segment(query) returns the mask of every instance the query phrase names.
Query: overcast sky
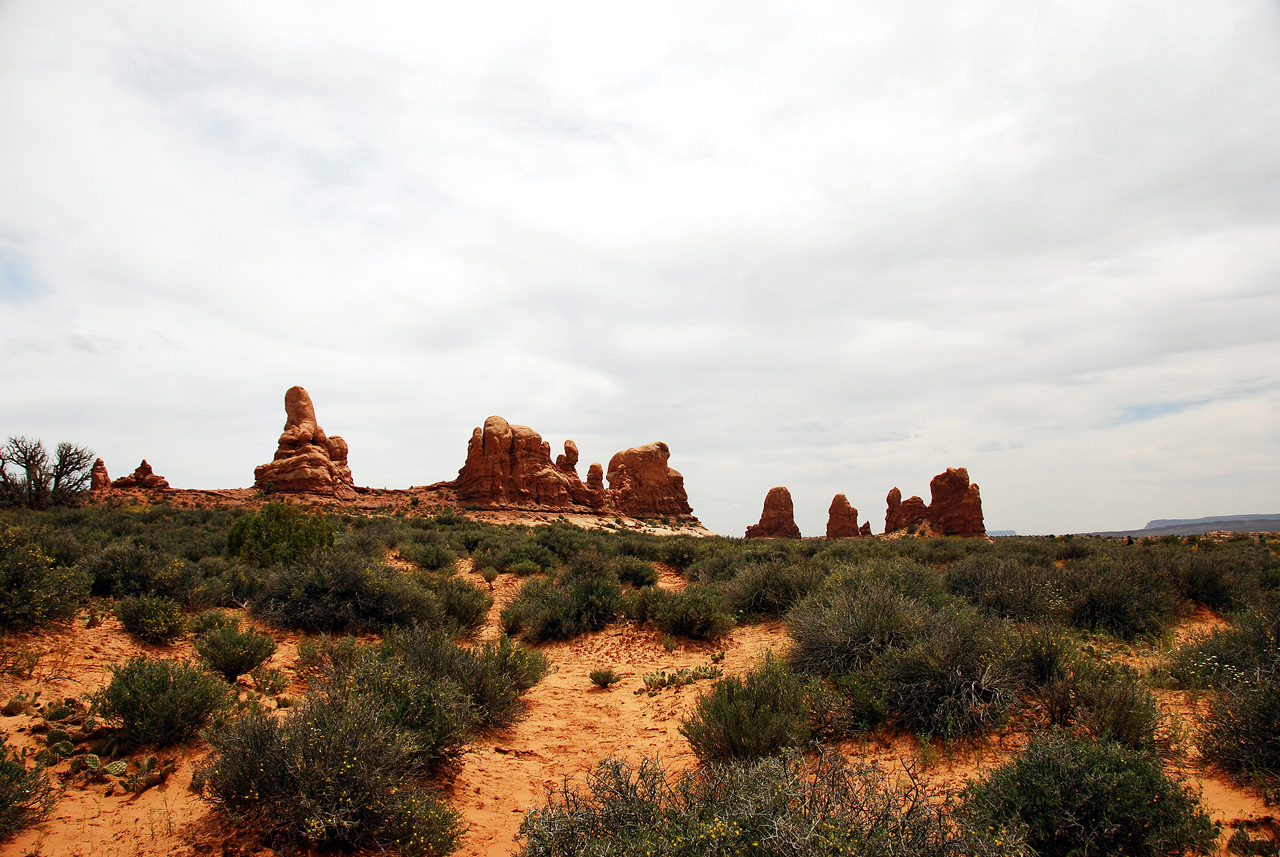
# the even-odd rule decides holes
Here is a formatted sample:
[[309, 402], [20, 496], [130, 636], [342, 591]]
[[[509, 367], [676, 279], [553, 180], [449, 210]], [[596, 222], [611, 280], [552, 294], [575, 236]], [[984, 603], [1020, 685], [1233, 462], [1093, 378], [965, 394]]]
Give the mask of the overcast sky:
[[178, 488], [248, 487], [254, 466], [272, 459], [288, 386], [306, 386], [326, 430], [347, 438], [356, 484], [401, 488], [455, 477], [472, 429], [492, 413], [535, 428], [554, 448], [574, 438], [586, 465], [632, 445], [666, 440], [696, 512], [713, 531], [740, 536], [773, 485], [789, 486], [803, 533], [822, 535], [831, 496], [840, 491], [881, 531], [889, 488], [927, 497], [932, 475], [962, 465], [981, 487], [988, 529], [1057, 533], [1135, 527], [1153, 518], [1280, 512], [1280, 9], [1277, 0], [1073, 0], [1069, 2], [451, 2], [0, 0], [0, 433], [90, 445], [119, 477], [145, 457]]

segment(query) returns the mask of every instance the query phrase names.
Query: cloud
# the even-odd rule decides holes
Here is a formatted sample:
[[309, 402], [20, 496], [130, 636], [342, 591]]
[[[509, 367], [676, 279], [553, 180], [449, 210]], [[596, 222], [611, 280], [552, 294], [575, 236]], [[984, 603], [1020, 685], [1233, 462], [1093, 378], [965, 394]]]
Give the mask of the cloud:
[[[1272, 5], [1229, 0], [1210, 16], [1145, 0], [1010, 9], [1006, 4], [650, 4], [634, 8], [570, 2], [444, 6], [229, 2], [201, 7], [10, 0], [0, 13], [0, 299], [6, 307], [4, 397], [11, 432], [75, 438], [124, 463], [148, 455], [176, 485], [244, 485], [275, 441], [283, 389], [300, 382], [314, 394], [323, 425], [350, 440], [356, 480], [388, 486], [430, 483], [457, 472], [471, 428], [493, 412], [533, 426], [554, 444], [573, 436], [589, 461], [649, 440], [667, 440], [699, 514], [715, 529], [739, 534], [773, 484], [790, 486], [804, 532], [822, 532], [831, 494], [844, 493], [873, 520], [888, 487], [920, 494], [945, 466], [965, 465], [981, 485], [991, 527], [1029, 532], [1116, 528], [1151, 518], [1222, 513], [1221, 504], [1267, 505], [1277, 411], [1273, 373], [1280, 308], [1280, 60], [1280, 12]], [[191, 455], [193, 430], [209, 438]]]

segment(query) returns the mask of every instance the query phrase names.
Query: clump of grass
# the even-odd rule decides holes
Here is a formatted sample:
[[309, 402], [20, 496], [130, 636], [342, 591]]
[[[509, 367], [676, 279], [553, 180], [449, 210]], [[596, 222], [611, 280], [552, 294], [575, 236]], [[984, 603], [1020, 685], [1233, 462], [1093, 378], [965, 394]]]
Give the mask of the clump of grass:
[[596, 668], [590, 672], [589, 677], [593, 684], [602, 689], [607, 689], [621, 680], [622, 676], [611, 668]]
[[186, 628], [181, 606], [175, 601], [162, 596], [142, 595], [124, 597], [116, 603], [115, 612], [125, 629], [142, 641], [154, 644], [165, 644], [185, 634]]
[[1188, 852], [1208, 853], [1219, 832], [1191, 790], [1167, 777], [1155, 758], [1143, 751], [1126, 748], [1113, 742], [1096, 742], [1060, 732], [1034, 739], [1026, 751], [965, 790], [963, 816], [975, 828], [1021, 829], [1034, 852], [1045, 857], [1091, 854], [1174, 855]]
[[687, 739], [696, 755], [704, 762], [754, 759], [777, 754], [807, 744], [810, 738], [805, 687], [788, 669], [784, 662], [767, 653], [761, 667], [741, 678], [731, 676], [721, 679], [709, 693], [700, 698], [692, 715], [681, 723], [680, 731]]
[[0, 837], [6, 837], [47, 818], [52, 811], [60, 794], [51, 783], [43, 767], [27, 768], [23, 755], [9, 749], [6, 736], [0, 735]]
[[215, 672], [221, 675], [229, 682], [234, 683], [238, 676], [250, 672], [272, 656], [276, 650], [276, 644], [271, 638], [252, 629], [241, 630], [236, 623], [215, 628], [198, 637], [195, 642], [196, 651]]
[[92, 703], [107, 721], [119, 724], [125, 743], [135, 745], [167, 745], [189, 740], [217, 714], [225, 710], [231, 703], [228, 687], [216, 677], [189, 664], [171, 659], [155, 659], [139, 656], [111, 668], [112, 678], [108, 685], [90, 696]]

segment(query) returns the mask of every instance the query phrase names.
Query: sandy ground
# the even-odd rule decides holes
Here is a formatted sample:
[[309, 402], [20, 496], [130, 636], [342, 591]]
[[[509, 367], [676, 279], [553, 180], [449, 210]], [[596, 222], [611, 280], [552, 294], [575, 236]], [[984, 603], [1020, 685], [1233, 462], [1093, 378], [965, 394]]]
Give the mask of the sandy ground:
[[[526, 695], [526, 716], [514, 726], [482, 736], [442, 785], [470, 826], [457, 854], [496, 857], [512, 853], [524, 813], [567, 777], [580, 777], [606, 755], [630, 758], [658, 754], [677, 767], [695, 764], [677, 726], [711, 681], [649, 693], [641, 690], [645, 673], [715, 664], [731, 675], [751, 669], [767, 649], [784, 650], [787, 635], [779, 622], [742, 626], [714, 645], [665, 640], [651, 629], [624, 623], [579, 639], [540, 647], [552, 664], [550, 674]], [[50, 820], [1, 844], [0, 855], [145, 855], [271, 855], [250, 831], [237, 830], [188, 789], [193, 767], [204, 751], [199, 742], [160, 754], [176, 764], [167, 781], [138, 795], [106, 794], [103, 783], [83, 784], [68, 776], [66, 760], [53, 773], [66, 788]], [[69, 625], [6, 641], [5, 651], [38, 654], [29, 677], [4, 676], [0, 683], [0, 702], [39, 690], [42, 700], [82, 697], [107, 682], [110, 666], [142, 652], [192, 658], [191, 642], [156, 648], [135, 643], [110, 616], [95, 628], [86, 628], [84, 616]], [[1015, 729], [971, 744], [921, 747], [911, 736], [845, 742], [845, 753], [894, 765], [908, 762], [955, 786], [1005, 760], [1027, 740]], [[1169, 763], [1196, 782], [1216, 820], [1257, 830], [1275, 823], [1257, 794], [1201, 769], [1193, 742], [1195, 699], [1179, 692], [1161, 691], [1161, 703], [1185, 736], [1185, 750]], [[39, 721], [27, 713], [0, 717], [0, 728], [14, 748], [44, 746], [32, 729]], [[492, 585], [495, 602], [480, 639], [498, 635], [497, 615], [522, 581], [505, 574]], [[281, 644], [270, 664], [293, 674], [299, 635], [265, 629]], [[1222, 621], [1203, 609], [1185, 620], [1177, 633], [1179, 641], [1206, 631]], [[589, 679], [590, 671], [607, 666], [624, 676], [611, 690], [598, 689]], [[670, 569], [662, 570], [661, 586], [679, 587], [683, 580]], [[297, 679], [287, 693], [300, 694], [305, 685]], [[483, 586], [480, 576], [465, 568], [462, 573]]]

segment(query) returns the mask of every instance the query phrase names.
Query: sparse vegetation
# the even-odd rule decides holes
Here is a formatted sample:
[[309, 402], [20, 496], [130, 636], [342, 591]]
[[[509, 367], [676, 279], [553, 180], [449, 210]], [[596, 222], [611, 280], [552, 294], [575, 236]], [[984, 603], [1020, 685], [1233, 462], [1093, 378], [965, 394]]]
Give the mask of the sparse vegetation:
[[0, 734], [0, 840], [49, 817], [59, 795], [41, 765], [28, 769], [23, 754], [10, 750], [6, 738]]
[[710, 692], [700, 698], [692, 715], [681, 723], [680, 731], [688, 740], [695, 754], [704, 762], [757, 759], [807, 745], [810, 735], [805, 691], [801, 682], [791, 674], [784, 662], [767, 653], [761, 667], [741, 678], [731, 676], [720, 679]]
[[87, 576], [77, 568], [57, 565], [24, 530], [0, 527], [0, 627], [30, 629], [48, 622], [72, 617], [88, 595], [89, 585]]
[[181, 607], [177, 602], [163, 596], [141, 595], [122, 598], [116, 603], [115, 613], [126, 630], [142, 641], [154, 644], [166, 644], [183, 635], [187, 630]]
[[252, 629], [242, 630], [235, 624], [225, 624], [210, 630], [196, 639], [195, 649], [213, 671], [221, 675], [229, 682], [234, 683], [237, 677], [253, 670], [269, 658], [276, 650], [276, 644], [271, 638]]

